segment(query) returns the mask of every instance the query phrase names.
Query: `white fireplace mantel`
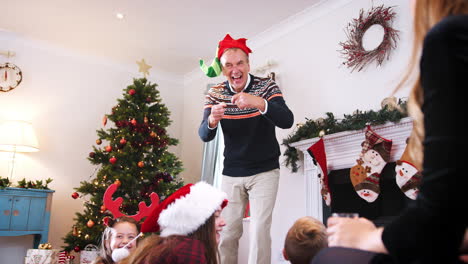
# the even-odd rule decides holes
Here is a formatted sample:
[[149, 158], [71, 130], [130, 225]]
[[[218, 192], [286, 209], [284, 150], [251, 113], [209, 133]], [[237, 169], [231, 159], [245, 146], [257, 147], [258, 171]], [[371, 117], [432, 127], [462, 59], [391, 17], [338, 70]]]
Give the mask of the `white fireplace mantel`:
[[[323, 136], [327, 162], [327, 168], [328, 172], [341, 169], [350, 168], [355, 165], [361, 150], [361, 144], [365, 138], [365, 127], [364, 129], [353, 131], [346, 131]], [[289, 144], [303, 153], [303, 159], [300, 165], [303, 169], [306, 198], [306, 215], [312, 216], [318, 219], [323, 219], [322, 198], [320, 192], [320, 184], [317, 175], [318, 171], [307, 151], [310, 146], [317, 142], [321, 138], [313, 138]], [[401, 157], [406, 145], [406, 140], [410, 135], [412, 128], [412, 118], [403, 118], [397, 123], [393, 123], [389, 122], [385, 124], [371, 127], [375, 132], [385, 138], [393, 141], [391, 152], [391, 163]]]

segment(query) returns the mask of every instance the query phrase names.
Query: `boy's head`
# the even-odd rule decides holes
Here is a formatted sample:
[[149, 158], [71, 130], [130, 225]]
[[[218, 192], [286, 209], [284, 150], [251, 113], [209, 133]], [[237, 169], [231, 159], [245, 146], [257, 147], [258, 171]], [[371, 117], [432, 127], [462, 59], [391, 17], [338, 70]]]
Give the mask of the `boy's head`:
[[319, 250], [328, 246], [328, 244], [325, 226], [321, 222], [310, 216], [306, 216], [298, 219], [289, 230], [286, 236], [284, 249], [283, 252], [285, 259], [290, 261], [293, 264], [306, 264], [310, 263], [311, 259], [317, 254]]

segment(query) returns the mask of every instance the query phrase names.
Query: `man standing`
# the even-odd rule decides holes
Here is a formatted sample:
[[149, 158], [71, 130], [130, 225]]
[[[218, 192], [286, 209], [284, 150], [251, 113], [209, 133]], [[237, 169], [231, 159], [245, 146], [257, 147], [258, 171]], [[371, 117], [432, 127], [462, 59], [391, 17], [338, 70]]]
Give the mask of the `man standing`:
[[249, 74], [250, 68], [248, 54], [252, 52], [246, 45], [246, 39], [232, 39], [228, 33], [224, 39], [219, 42], [217, 56], [210, 70], [201, 62], [202, 68], [211, 78], [222, 73], [228, 80], [216, 85], [209, 90], [205, 104], [203, 120], [199, 129], [199, 135], [204, 142], [214, 139], [219, 124], [221, 124], [225, 142], [222, 190], [228, 194], [229, 205], [224, 209], [223, 214], [227, 224], [221, 235], [220, 247], [221, 263], [226, 264], [237, 264], [239, 239], [242, 235], [242, 220], [247, 203], [250, 203], [250, 237], [249, 264], [271, 264], [271, 240], [270, 231], [272, 219], [272, 214], [277, 194], [279, 178], [279, 162], [280, 150], [275, 133], [275, 127], [290, 128], [293, 123], [293, 114], [287, 106], [279, 89], [274, 80], [267, 78], [261, 78]]

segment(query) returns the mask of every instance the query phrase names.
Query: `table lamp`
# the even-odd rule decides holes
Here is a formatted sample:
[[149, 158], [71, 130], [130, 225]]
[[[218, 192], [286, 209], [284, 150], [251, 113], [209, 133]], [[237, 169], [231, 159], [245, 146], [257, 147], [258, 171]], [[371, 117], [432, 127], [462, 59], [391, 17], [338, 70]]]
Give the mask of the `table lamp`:
[[17, 152], [35, 152], [39, 151], [38, 142], [31, 123], [25, 121], [15, 120], [8, 121], [4, 121], [0, 123], [0, 151], [11, 152], [12, 156], [10, 171], [10, 182], [13, 178], [15, 158]]

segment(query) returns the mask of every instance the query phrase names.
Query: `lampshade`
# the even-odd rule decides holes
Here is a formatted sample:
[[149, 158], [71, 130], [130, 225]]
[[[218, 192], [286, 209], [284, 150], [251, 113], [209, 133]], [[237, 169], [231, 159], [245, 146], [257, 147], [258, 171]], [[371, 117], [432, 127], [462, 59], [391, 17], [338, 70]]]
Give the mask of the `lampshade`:
[[38, 142], [31, 123], [24, 121], [13, 120], [11, 121], [5, 121], [0, 124], [0, 151], [17, 152], [35, 152], [39, 151], [39, 147]]

